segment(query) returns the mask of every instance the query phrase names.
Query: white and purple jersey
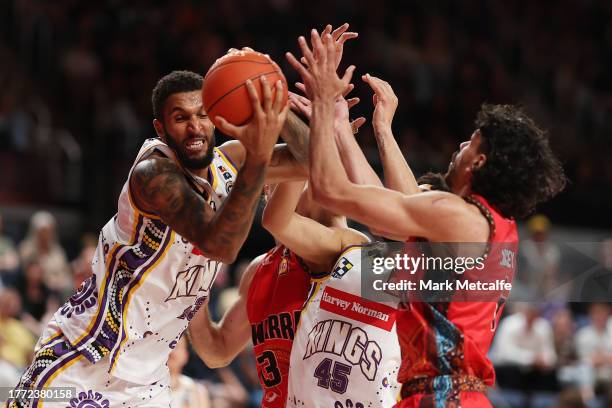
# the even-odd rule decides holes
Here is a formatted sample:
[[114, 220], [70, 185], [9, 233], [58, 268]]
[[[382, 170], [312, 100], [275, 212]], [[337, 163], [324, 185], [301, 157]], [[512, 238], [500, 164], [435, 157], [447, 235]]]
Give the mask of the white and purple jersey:
[[395, 320], [397, 304], [374, 302], [361, 297], [361, 258], [364, 251], [372, 252], [377, 244], [349, 247], [339, 257], [330, 275], [320, 279], [313, 279], [308, 300], [301, 314], [291, 353], [287, 407], [302, 408], [328, 407], [333, 408], [358, 408], [391, 407], [397, 402], [399, 387], [396, 379], [401, 360]]
[[[138, 384], [152, 384], [167, 374], [166, 362], [169, 354], [184, 331], [192, 317], [208, 296], [220, 264], [207, 258], [193, 245], [174, 231], [157, 216], [145, 213], [137, 208], [131, 198], [128, 178], [119, 197], [118, 212], [102, 229], [92, 265], [94, 273], [56, 313], [54, 319], [60, 331], [56, 336], [63, 334], [77, 351], [93, 364], [108, 356], [110, 360], [108, 371], [112, 376]], [[229, 192], [237, 174], [236, 168], [220, 150], [215, 148], [207, 179], [201, 178], [181, 167], [192, 185], [216, 211]], [[172, 150], [161, 139], [145, 140], [135, 162], [154, 150], [179, 163]], [[49, 341], [41, 339], [43, 344]]]

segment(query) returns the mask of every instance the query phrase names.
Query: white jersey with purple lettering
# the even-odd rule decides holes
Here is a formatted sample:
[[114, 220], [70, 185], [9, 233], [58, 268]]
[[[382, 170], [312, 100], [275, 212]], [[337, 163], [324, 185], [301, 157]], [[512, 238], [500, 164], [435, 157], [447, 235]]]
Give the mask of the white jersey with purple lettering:
[[[195, 313], [208, 296], [220, 264], [207, 258], [193, 245], [174, 231], [157, 216], [145, 213], [135, 206], [131, 198], [128, 175], [118, 201], [118, 213], [102, 228], [97, 249], [92, 264], [94, 274], [78, 290], [54, 315], [56, 325], [74, 349], [93, 364], [108, 356], [108, 373], [117, 378], [139, 384], [152, 384], [167, 374], [167, 358]], [[189, 184], [216, 210], [232, 188], [237, 172], [235, 165], [216, 147], [206, 180], [195, 175], [181, 166], [173, 151], [161, 139], [153, 138], [145, 141], [136, 159], [135, 164], [147, 154], [156, 151], [176, 162], [183, 171]]]
[[396, 403], [399, 389], [396, 379], [401, 359], [395, 324], [397, 303], [379, 303], [361, 297], [362, 256], [375, 256], [380, 253], [378, 242], [364, 245], [349, 247], [339, 257], [330, 275], [320, 279], [314, 279], [308, 299], [302, 311], [291, 353], [287, 407], [311, 408], [318, 407], [341, 408], [358, 408], [391, 407]]

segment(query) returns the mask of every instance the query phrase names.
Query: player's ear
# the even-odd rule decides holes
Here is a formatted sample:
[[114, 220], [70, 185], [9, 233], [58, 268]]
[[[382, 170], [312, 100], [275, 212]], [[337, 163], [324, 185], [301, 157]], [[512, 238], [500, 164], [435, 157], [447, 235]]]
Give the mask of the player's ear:
[[472, 170], [476, 170], [481, 168], [485, 165], [486, 161], [487, 158], [485, 154], [481, 153], [477, 154], [473, 161], [472, 166]]
[[162, 122], [157, 119], [154, 119], [153, 121], [153, 125], [157, 135], [163, 140], [165, 141], [166, 140], [165, 137], [166, 137], [163, 124], [162, 123]]

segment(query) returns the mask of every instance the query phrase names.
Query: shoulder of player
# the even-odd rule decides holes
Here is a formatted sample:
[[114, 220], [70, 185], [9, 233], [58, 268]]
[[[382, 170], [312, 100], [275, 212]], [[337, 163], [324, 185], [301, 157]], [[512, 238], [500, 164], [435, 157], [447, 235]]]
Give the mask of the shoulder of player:
[[130, 178], [130, 181], [133, 186], [137, 188], [146, 188], [148, 184], [159, 176], [180, 175], [182, 176], [182, 171], [174, 161], [158, 154], [151, 154], [142, 159], [135, 165]]
[[340, 239], [340, 252], [344, 251], [348, 247], [352, 246], [361, 245], [370, 242], [369, 237], [363, 233], [357, 230], [352, 228], [348, 228], [332, 227], [332, 230], [337, 234]]
[[246, 151], [244, 147], [240, 141], [236, 140], [230, 140], [217, 147], [219, 151], [240, 168], [244, 162]]
[[246, 268], [243, 273], [240, 280], [239, 287], [239, 292], [241, 296], [246, 297], [248, 294], [249, 288], [255, 274], [264, 258], [266, 257], [266, 254], [261, 254], [252, 260]]
[[426, 198], [422, 207], [424, 216], [433, 221], [429, 229], [432, 235], [429, 239], [438, 240], [458, 241], [466, 240], [476, 242], [480, 242], [482, 238], [488, 236], [488, 222], [476, 206], [468, 202], [462, 197], [453, 193], [438, 191], [432, 191], [419, 194], [420, 197]]
[[174, 161], [166, 157], [156, 154], [151, 154], [137, 163], [134, 168], [130, 176], [129, 185], [131, 196], [138, 208], [146, 212], [151, 213], [158, 214], [161, 208], [174, 203], [174, 199], [182, 191], [182, 183], [186, 183], [184, 174]]
[[443, 216], [447, 215], [451, 216], [455, 216], [469, 213], [470, 205], [460, 196], [453, 193], [441, 191], [423, 191], [423, 192], [405, 197], [405, 203], [411, 207], [416, 207], [427, 212], [435, 212], [438, 216]]

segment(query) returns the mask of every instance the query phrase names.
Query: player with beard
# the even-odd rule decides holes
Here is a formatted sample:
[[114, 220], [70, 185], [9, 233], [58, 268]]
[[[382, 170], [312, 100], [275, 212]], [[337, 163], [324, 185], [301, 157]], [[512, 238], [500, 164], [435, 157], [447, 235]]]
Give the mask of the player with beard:
[[[202, 106], [201, 93], [203, 77], [189, 71], [175, 71], [160, 79], [153, 91], [152, 99], [155, 129], [158, 137], [144, 142], [120, 194], [117, 214], [102, 228], [92, 265], [94, 273], [56, 313], [38, 342], [33, 363], [25, 371], [8, 405], [12, 407], [67, 406], [66, 402], [53, 402], [48, 398], [41, 398], [40, 389], [49, 391], [49, 387], [72, 387], [77, 392], [69, 396], [71, 406], [129, 406], [166, 407], [170, 404], [169, 377], [166, 361], [194, 314], [208, 296], [221, 262], [233, 262], [249, 231], [264, 182], [275, 182], [304, 177], [302, 166], [307, 156], [308, 128], [293, 115], [285, 122], [288, 108], [281, 103], [282, 84], [279, 80], [272, 88], [262, 76], [262, 103], [251, 82], [246, 84], [254, 112], [252, 120], [244, 126], [233, 126], [222, 120], [222, 131], [236, 139], [228, 149], [215, 147], [214, 128]], [[284, 125], [283, 136], [290, 146], [275, 144]], [[287, 151], [291, 147], [302, 165]], [[40, 392], [20, 394], [16, 392], [26, 390]]]
[[[320, 36], [314, 29], [311, 34], [312, 51], [302, 36], [298, 41], [304, 57], [304, 66], [290, 54], [286, 56], [302, 77], [312, 108], [310, 154], [318, 159], [310, 164], [310, 182], [315, 200], [325, 207], [392, 236], [405, 240], [417, 238], [433, 243], [476, 243], [489, 248], [484, 265], [484, 273], [493, 274], [502, 269], [511, 282], [515, 266], [513, 253], [497, 251], [517, 247], [518, 237], [515, 220], [532, 212], [538, 203], [551, 198], [564, 188], [565, 180], [562, 167], [550, 148], [545, 134], [523, 110], [509, 105], [483, 105], [475, 121], [476, 128], [468, 141], [461, 144], [450, 165], [447, 174], [436, 178], [447, 186], [448, 191], [434, 191], [408, 195], [389, 189], [352, 183], [341, 163], [336, 143], [328, 136], [333, 130], [334, 102], [348, 86], [355, 66], [349, 67], [341, 79], [336, 72], [334, 47], [328, 35]], [[504, 304], [501, 292], [498, 298], [485, 301], [408, 302], [398, 311], [397, 330], [402, 353], [402, 365], [397, 379], [402, 385], [400, 407], [484, 407], [491, 406], [485, 394], [486, 387], [493, 385], [495, 376], [493, 366], [487, 356]], [[462, 255], [463, 248], [457, 245], [455, 256]]]

